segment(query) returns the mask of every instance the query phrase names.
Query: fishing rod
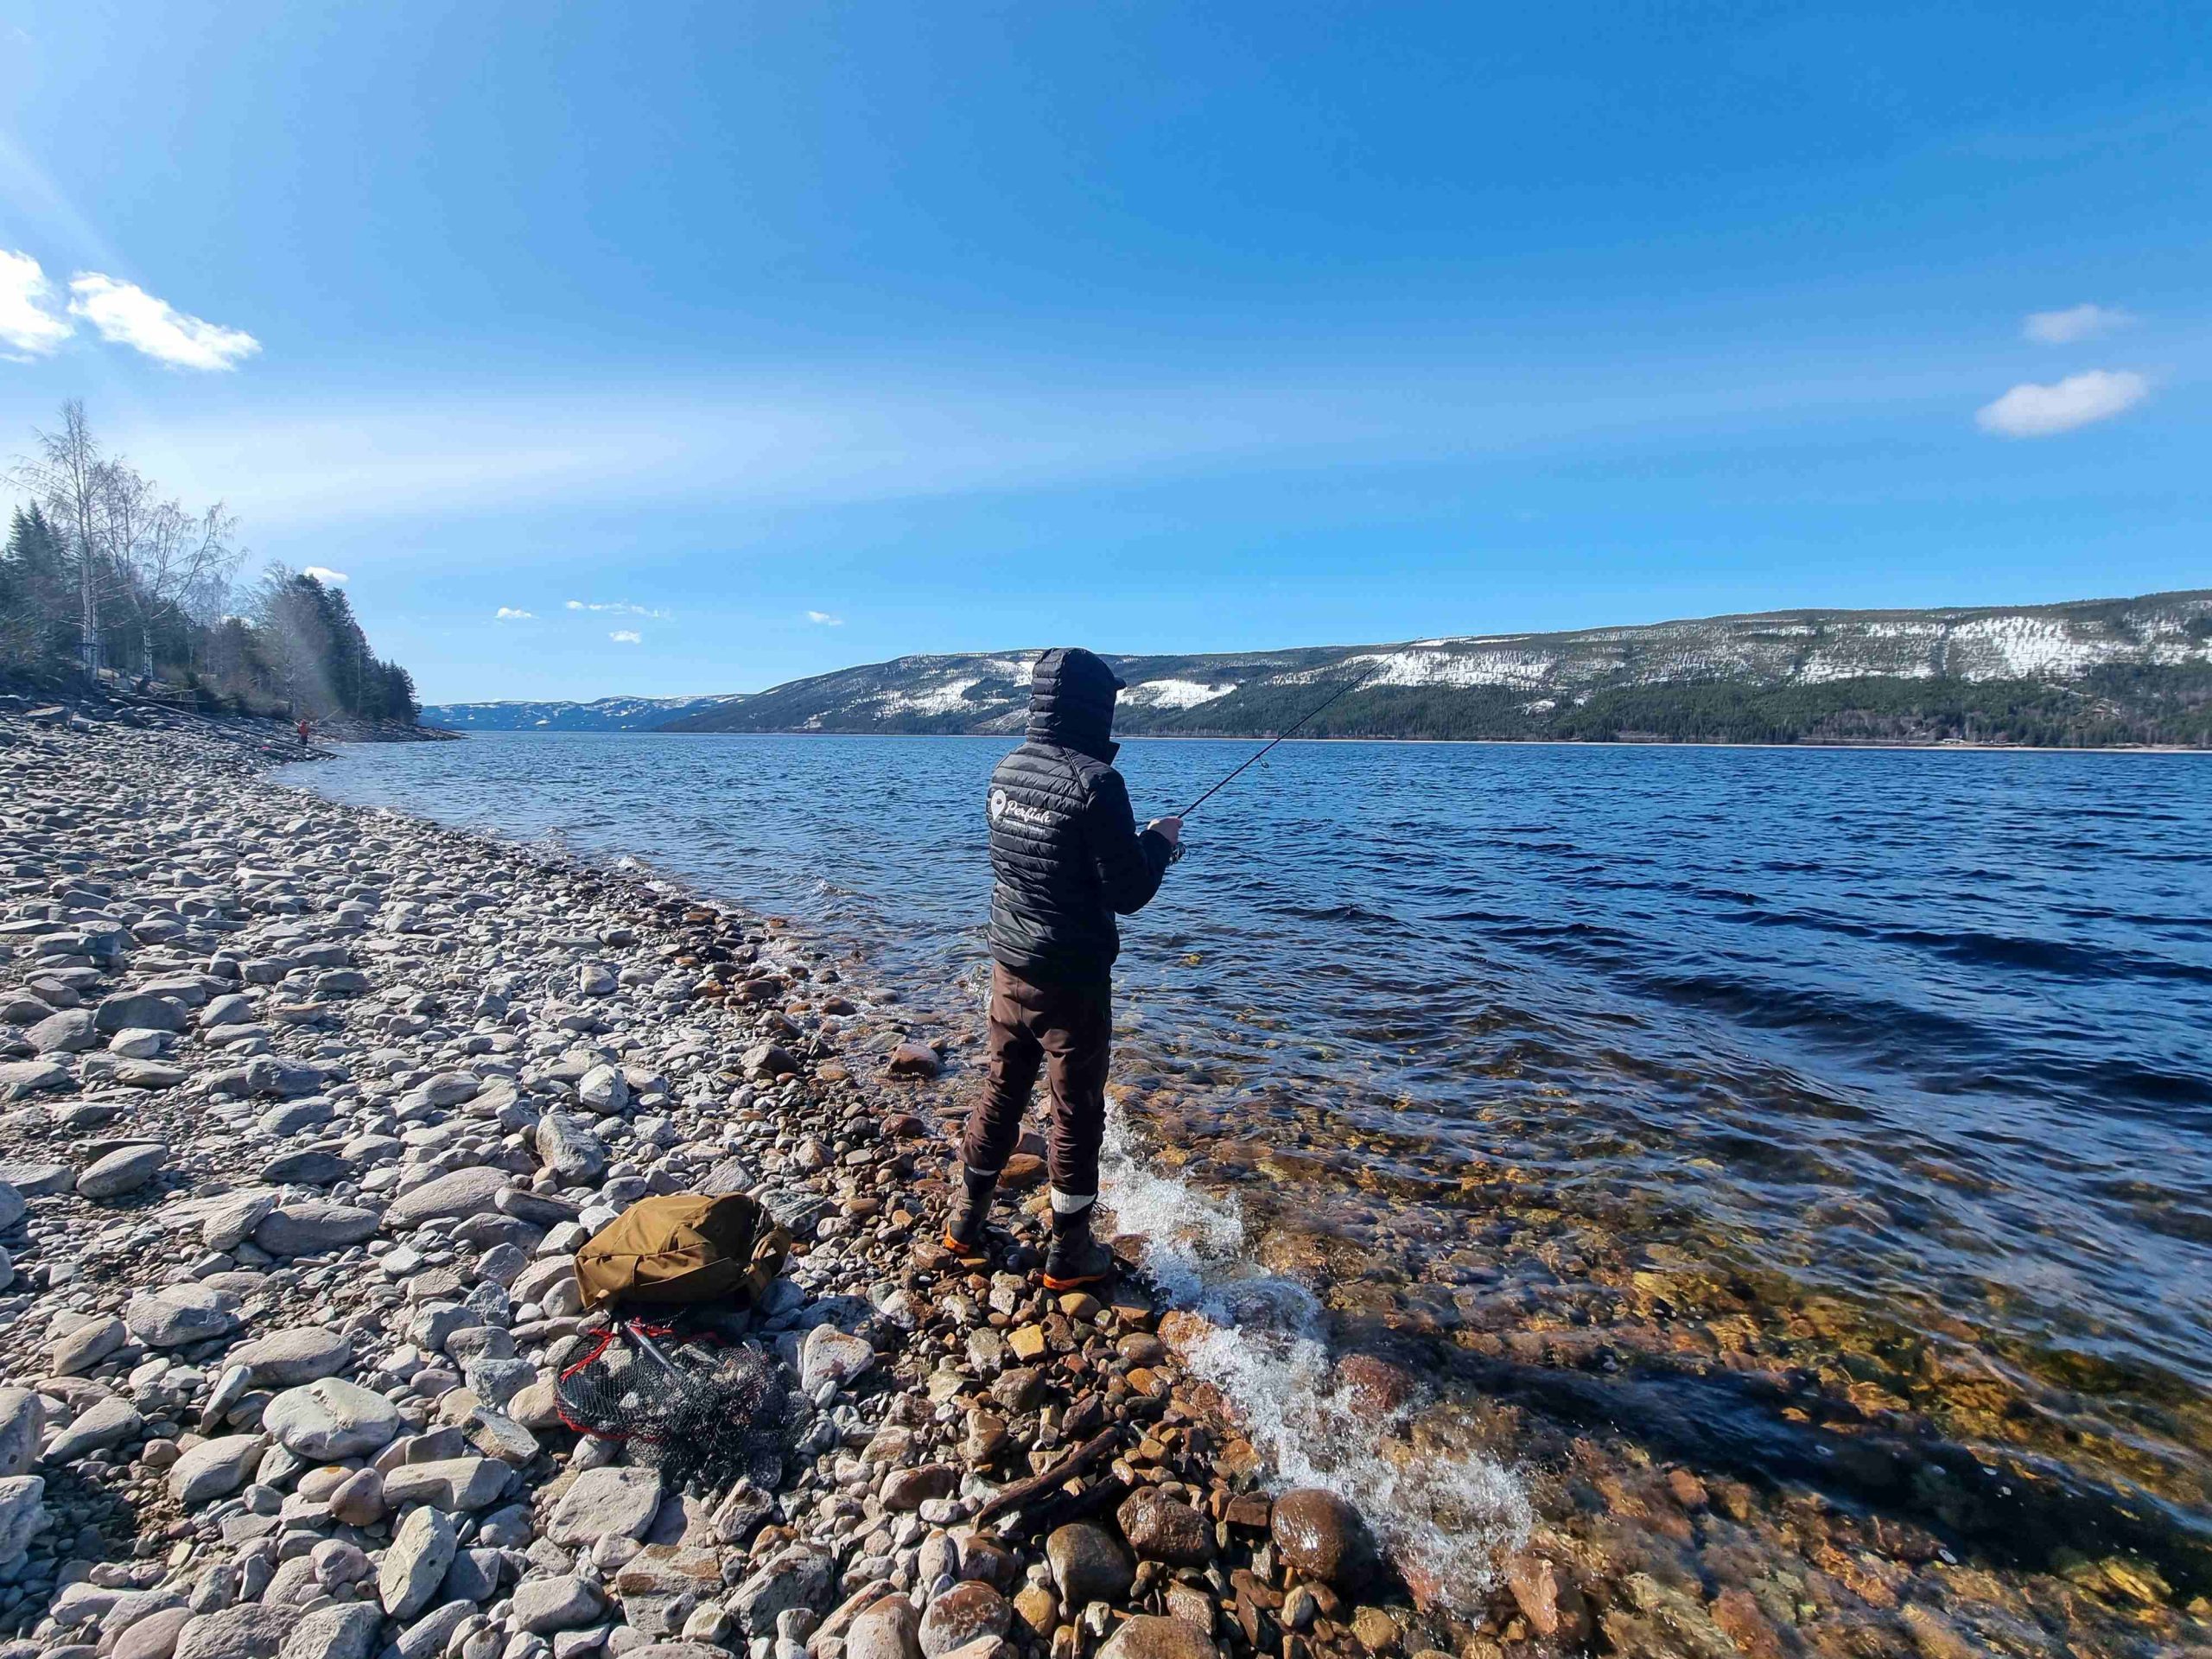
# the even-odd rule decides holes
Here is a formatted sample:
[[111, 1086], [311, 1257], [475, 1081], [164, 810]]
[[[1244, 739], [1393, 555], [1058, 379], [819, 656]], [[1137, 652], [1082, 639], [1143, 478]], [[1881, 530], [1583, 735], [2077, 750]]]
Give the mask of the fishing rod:
[[[1272, 739], [1187, 805], [1179, 816], [1186, 818], [1202, 804], [1281, 743], [1287, 740], [1351, 691], [1364, 684], [1370, 676], [1363, 675], [1351, 678], [1288, 728]], [[1185, 849], [1179, 840], [1169, 861], [1179, 861]]]

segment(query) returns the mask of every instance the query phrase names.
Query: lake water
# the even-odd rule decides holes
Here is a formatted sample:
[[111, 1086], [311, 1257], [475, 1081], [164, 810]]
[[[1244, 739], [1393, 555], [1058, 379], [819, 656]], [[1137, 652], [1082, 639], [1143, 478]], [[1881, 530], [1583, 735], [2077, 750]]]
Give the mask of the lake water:
[[[1138, 1163], [1197, 1205], [1193, 1269], [1214, 1271], [1224, 1253], [1309, 1287], [1328, 1319], [1421, 1337], [1444, 1354], [1607, 1375], [1672, 1367], [1694, 1378], [1799, 1374], [1858, 1410], [1993, 1461], [1999, 1451], [2188, 1533], [2212, 1496], [2212, 756], [1351, 744], [1285, 745], [1192, 820], [1189, 855], [1126, 934], [1116, 1079]], [[983, 785], [1002, 740], [569, 735], [487, 734], [452, 745], [361, 746], [292, 776], [320, 791], [609, 858], [630, 855], [694, 887], [826, 934], [924, 1007], [971, 1008], [987, 893]], [[1141, 817], [1171, 810], [1250, 752], [1243, 743], [1135, 741], [1120, 756]], [[1774, 1404], [1751, 1428], [1710, 1427], [1713, 1457], [1789, 1459], [1803, 1414]], [[1208, 1204], [1236, 1205], [1234, 1236], [1205, 1237]], [[1124, 1195], [1171, 1222], [1160, 1187]]]

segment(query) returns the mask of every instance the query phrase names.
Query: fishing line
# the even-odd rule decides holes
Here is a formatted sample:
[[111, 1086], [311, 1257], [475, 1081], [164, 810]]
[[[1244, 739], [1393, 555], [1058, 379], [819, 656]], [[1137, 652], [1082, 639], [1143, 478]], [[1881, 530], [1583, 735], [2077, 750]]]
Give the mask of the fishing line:
[[[1283, 741], [1291, 737], [1350, 692], [1364, 684], [1369, 676], [1363, 675], [1347, 681], [1292, 726], [1266, 743], [1183, 809], [1179, 816], [1186, 818], [1200, 805]], [[1185, 848], [1179, 839], [1169, 861], [1179, 861]]]

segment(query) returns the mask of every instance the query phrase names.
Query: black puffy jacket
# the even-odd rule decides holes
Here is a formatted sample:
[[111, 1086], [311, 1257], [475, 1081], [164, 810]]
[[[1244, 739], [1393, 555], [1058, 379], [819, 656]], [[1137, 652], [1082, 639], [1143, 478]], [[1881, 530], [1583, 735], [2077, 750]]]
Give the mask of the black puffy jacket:
[[1116, 914], [1134, 914], [1154, 896], [1170, 859], [1170, 843], [1156, 831], [1138, 832], [1125, 783], [1110, 764], [1118, 748], [1110, 737], [1116, 694], [1122, 684], [1103, 661], [1086, 650], [1053, 650], [1041, 656], [1033, 671], [1027, 741], [995, 768], [988, 797], [989, 842], [995, 879], [988, 940], [994, 959], [1033, 983], [1105, 979], [1120, 950]]

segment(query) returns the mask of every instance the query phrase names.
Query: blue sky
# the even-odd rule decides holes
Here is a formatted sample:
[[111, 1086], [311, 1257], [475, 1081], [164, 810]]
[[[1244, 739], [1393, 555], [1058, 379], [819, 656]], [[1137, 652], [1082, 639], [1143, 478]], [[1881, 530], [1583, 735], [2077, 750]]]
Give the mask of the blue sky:
[[377, 5], [0, 1], [0, 454], [22, 449], [64, 396], [188, 502], [226, 498], [257, 556], [342, 572], [372, 633], [436, 699], [737, 690], [900, 652], [1084, 641], [1109, 651], [1191, 651], [1569, 626], [1782, 606], [2028, 601], [2210, 583], [2212, 35], [2200, 6], [1401, 5]]

